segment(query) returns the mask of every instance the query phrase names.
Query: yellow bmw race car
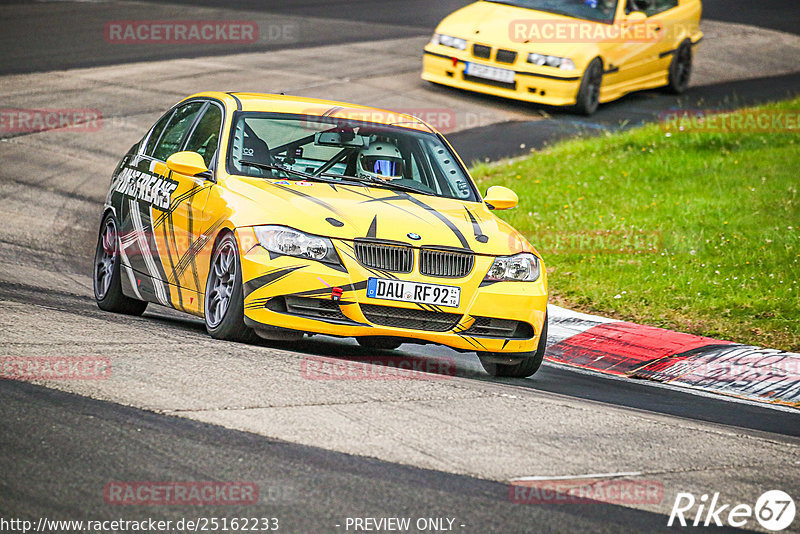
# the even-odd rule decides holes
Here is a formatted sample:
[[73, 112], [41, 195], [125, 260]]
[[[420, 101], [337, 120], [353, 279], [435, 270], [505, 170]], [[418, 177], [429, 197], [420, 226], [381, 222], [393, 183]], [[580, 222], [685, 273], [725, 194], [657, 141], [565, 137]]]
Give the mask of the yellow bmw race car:
[[682, 93], [687, 89], [692, 71], [693, 49], [703, 37], [699, 27], [702, 8], [699, 0], [484, 0], [469, 5], [451, 14], [440, 23], [430, 43], [425, 47], [422, 78], [431, 82], [502, 97], [555, 106], [573, 106], [576, 111], [588, 115], [595, 112], [599, 104], [615, 100], [632, 91], [663, 87], [674, 93]]
[[226, 340], [295, 339], [311, 333], [356, 338], [362, 346], [390, 350], [405, 342], [442, 344], [461, 351], [476, 351], [488, 372], [497, 376], [531, 376], [541, 366], [546, 341], [547, 276], [540, 255], [521, 235], [491, 212], [515, 207], [518, 197], [508, 189], [493, 186], [482, 199], [465, 166], [441, 134], [416, 117], [348, 104], [275, 95], [209, 92], [191, 96], [170, 109], [121, 160], [113, 175], [101, 223], [94, 265], [94, 288], [97, 304], [106, 311], [142, 315], [149, 301], [202, 317], [211, 336]]

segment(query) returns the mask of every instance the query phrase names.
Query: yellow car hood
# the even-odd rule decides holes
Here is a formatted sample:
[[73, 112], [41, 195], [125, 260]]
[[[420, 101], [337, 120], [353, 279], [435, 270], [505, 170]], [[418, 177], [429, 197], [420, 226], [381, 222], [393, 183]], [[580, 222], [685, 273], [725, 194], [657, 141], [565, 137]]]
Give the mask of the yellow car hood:
[[[529, 244], [509, 225], [495, 217], [484, 204], [409, 193], [393, 189], [284, 180], [271, 180], [237, 177], [225, 184], [231, 191], [243, 197], [232, 201], [245, 204], [234, 208], [232, 218], [238, 227], [272, 224], [288, 226], [308, 233], [346, 240], [365, 237], [404, 242], [416, 246], [446, 246], [472, 250], [480, 254], [503, 255], [532, 250]], [[408, 234], [420, 236], [416, 241]]]

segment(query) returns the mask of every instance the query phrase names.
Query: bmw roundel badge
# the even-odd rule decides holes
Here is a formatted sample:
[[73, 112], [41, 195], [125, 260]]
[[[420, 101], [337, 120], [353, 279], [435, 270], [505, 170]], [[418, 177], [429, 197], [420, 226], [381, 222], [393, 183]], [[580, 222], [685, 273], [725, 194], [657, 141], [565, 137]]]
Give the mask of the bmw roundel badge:
[[415, 233], [412, 232], [407, 234], [407, 236], [411, 239], [416, 241], [421, 239], [421, 236]]

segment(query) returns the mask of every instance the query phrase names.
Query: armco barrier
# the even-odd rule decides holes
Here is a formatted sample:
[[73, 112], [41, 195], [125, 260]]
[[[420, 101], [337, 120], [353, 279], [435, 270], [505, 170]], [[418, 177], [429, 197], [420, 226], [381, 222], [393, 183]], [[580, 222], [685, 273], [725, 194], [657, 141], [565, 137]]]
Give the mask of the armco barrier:
[[574, 312], [552, 305], [549, 308], [550, 332], [546, 359], [552, 362], [622, 377], [650, 380], [758, 401], [800, 407], [800, 354], [737, 344], [730, 342]]

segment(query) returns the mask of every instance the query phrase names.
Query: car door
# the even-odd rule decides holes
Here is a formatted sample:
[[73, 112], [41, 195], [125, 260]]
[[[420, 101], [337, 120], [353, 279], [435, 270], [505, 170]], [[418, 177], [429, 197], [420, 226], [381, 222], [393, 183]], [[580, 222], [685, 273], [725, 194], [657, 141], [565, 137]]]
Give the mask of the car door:
[[[220, 223], [205, 209], [211, 192], [215, 190], [215, 180], [207, 178], [185, 175], [172, 171], [170, 176], [180, 184], [179, 189], [184, 192], [173, 200], [172, 230], [166, 234], [172, 236], [173, 241], [167, 245], [176, 251], [170, 257], [169, 268], [172, 273], [169, 282], [179, 287], [176, 306], [192, 313], [202, 313], [202, 295], [205, 290], [204, 283], [207, 271], [206, 267], [210, 259], [201, 255], [214, 230], [214, 226]], [[217, 102], [209, 101], [205, 105], [181, 149], [198, 153], [202, 156], [207, 167], [214, 173], [216, 169], [220, 137], [224, 116], [224, 108]]]
[[[618, 64], [613, 66], [618, 69], [616, 77], [617, 83], [630, 84], [647, 77], [657, 70], [662, 44], [665, 34], [665, 28], [655, 8], [656, 0], [621, 0], [618, 9], [617, 24], [621, 31], [621, 37], [626, 35], [625, 30], [628, 29], [633, 38], [626, 39], [620, 38], [615, 47]], [[642, 11], [647, 16], [646, 20], [636, 23], [629, 22], [629, 15], [635, 11]]]
[[125, 194], [119, 204], [119, 218], [121, 222], [121, 260], [129, 265], [133, 274], [130, 281], [135, 296], [150, 301], [181, 308], [182, 297], [177, 288], [175, 267], [188, 248], [186, 229], [196, 205], [204, 203], [207, 192], [198, 187], [194, 179], [186, 179], [169, 171], [165, 160], [182, 147], [206, 105], [205, 101], [192, 101], [178, 106], [159, 120], [140, 147], [140, 153], [129, 162], [130, 168], [123, 171], [122, 187]]

